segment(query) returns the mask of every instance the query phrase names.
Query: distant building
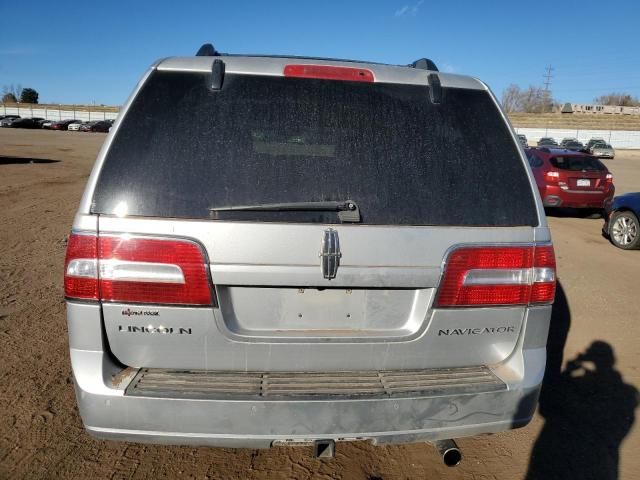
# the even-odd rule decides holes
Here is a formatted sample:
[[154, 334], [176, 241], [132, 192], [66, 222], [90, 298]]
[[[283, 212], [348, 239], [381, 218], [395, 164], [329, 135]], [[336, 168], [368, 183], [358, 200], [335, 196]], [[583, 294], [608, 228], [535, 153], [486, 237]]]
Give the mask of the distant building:
[[560, 111], [564, 114], [570, 113], [583, 114], [606, 114], [629, 115], [640, 115], [640, 107], [617, 106], [605, 105], [585, 104], [565, 103]]

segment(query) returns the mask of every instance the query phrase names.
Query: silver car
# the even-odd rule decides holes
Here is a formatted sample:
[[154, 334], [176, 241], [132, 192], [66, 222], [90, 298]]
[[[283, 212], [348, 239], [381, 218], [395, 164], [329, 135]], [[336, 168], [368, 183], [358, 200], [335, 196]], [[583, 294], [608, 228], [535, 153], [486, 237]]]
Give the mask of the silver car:
[[592, 146], [591, 153], [596, 157], [613, 159], [615, 156], [615, 151], [611, 145], [606, 143], [598, 143]]
[[87, 430], [99, 439], [251, 448], [314, 442], [320, 455], [336, 442], [359, 439], [382, 443], [433, 441], [503, 431], [527, 424], [534, 412], [545, 366], [547, 333], [555, 287], [555, 263], [550, 233], [532, 174], [512, 130], [487, 85], [471, 77], [439, 72], [430, 60], [399, 66], [328, 59], [220, 55], [211, 48], [194, 57], [164, 59], [154, 64], [138, 84], [100, 151], [73, 224], [64, 269], [71, 360], [80, 415]]

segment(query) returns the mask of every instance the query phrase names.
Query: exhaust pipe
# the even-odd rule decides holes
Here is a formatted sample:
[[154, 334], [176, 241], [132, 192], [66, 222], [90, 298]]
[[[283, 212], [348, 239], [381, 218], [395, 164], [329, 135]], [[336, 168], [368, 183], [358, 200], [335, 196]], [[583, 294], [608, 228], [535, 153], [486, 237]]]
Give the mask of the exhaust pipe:
[[459, 465], [462, 459], [462, 453], [456, 443], [453, 439], [445, 439], [432, 442], [434, 446], [439, 452], [442, 458], [444, 464], [449, 467], [453, 467]]

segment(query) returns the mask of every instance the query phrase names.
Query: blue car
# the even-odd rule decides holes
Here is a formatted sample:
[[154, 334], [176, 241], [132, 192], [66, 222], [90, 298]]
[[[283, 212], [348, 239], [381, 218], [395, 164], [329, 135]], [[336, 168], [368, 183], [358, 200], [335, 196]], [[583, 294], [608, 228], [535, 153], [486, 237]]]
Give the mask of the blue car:
[[611, 203], [606, 206], [605, 223], [603, 227], [603, 232], [615, 246], [624, 249], [640, 249], [640, 192], [634, 192], [614, 197]]

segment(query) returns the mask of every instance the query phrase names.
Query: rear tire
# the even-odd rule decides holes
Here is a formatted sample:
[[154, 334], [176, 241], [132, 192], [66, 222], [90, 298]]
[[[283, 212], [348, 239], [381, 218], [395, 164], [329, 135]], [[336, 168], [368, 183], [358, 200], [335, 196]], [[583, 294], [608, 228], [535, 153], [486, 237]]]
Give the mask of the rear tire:
[[609, 234], [611, 242], [617, 247], [623, 249], [640, 249], [640, 222], [635, 214], [629, 211], [614, 212], [609, 219]]

